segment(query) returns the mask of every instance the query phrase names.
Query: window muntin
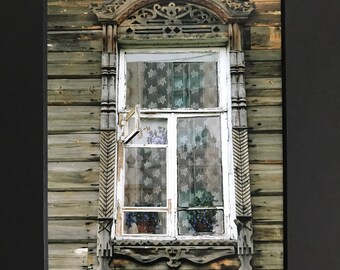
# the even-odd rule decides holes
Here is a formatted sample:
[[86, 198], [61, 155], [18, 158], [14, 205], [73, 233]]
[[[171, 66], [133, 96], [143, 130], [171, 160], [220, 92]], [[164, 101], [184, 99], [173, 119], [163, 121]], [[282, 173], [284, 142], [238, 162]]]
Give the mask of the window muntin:
[[[235, 203], [232, 190], [233, 185], [231, 143], [229, 139], [230, 110], [227, 111], [227, 98], [230, 87], [227, 86], [228, 67], [225, 49], [205, 49], [198, 52], [184, 51], [182, 55], [191, 60], [210, 61], [213, 54], [214, 59], [216, 83], [214, 93], [218, 102], [215, 107], [190, 108], [158, 107], [146, 108], [142, 106], [140, 128], [141, 132], [128, 143], [124, 145], [123, 156], [124, 164], [118, 182], [118, 199], [123, 207], [118, 212], [121, 222], [117, 227], [122, 229], [115, 232], [117, 237], [175, 237], [180, 240], [195, 237], [226, 237], [234, 239], [236, 233], [232, 221], [235, 217]], [[126, 113], [130, 107], [134, 107], [140, 99], [136, 99], [127, 93], [128, 86], [133, 80], [127, 75], [129, 62], [125, 62], [130, 58], [134, 64], [137, 60], [143, 62], [145, 56], [148, 61], [164, 60], [164, 54], [171, 63], [171, 57], [178, 57], [178, 53], [172, 54], [166, 50], [154, 51], [150, 54], [137, 50], [121, 52], [120, 67], [119, 98], [118, 108], [120, 113]], [[158, 216], [157, 224], [152, 228], [137, 230], [142, 226], [133, 221], [137, 219], [151, 219]], [[210, 216], [210, 224], [200, 232], [197, 226], [191, 224], [196, 217]], [[185, 161], [180, 159], [180, 154], [202, 155], [200, 164], [200, 160], [189, 159]], [[183, 137], [179, 135], [190, 136], [190, 149], [185, 153], [180, 149], [184, 147]], [[192, 175], [192, 180], [185, 179], [182, 174], [185, 169], [185, 162]], [[195, 205], [205, 189], [204, 195], [206, 199], [211, 197], [212, 201]], [[162, 166], [154, 160], [150, 161], [151, 155], [162, 156]], [[141, 152], [146, 150], [150, 156], [143, 158]], [[161, 179], [157, 179], [156, 170], [161, 170]], [[147, 164], [148, 169], [142, 169], [143, 163]], [[141, 161], [139, 165], [132, 165], [137, 162], [138, 157]], [[191, 133], [188, 126], [195, 129]], [[152, 226], [145, 223], [144, 227]]]

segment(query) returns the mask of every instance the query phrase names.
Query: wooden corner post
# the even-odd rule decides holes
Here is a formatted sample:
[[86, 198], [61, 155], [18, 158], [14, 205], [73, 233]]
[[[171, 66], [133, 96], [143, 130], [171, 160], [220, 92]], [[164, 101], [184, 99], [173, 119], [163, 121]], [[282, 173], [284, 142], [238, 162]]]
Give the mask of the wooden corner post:
[[234, 163], [235, 187], [236, 209], [236, 215], [237, 219], [235, 220], [238, 230], [238, 243], [237, 250], [238, 256], [241, 262], [241, 266], [240, 270], [252, 270], [250, 263], [253, 252], [253, 244], [252, 235], [253, 231], [252, 226], [251, 196], [250, 189], [249, 164], [248, 141], [247, 119], [246, 102], [245, 77], [245, 62], [242, 41], [242, 35], [241, 26], [237, 23], [229, 23], [230, 43], [230, 59], [231, 81], [232, 122], [233, 149]]

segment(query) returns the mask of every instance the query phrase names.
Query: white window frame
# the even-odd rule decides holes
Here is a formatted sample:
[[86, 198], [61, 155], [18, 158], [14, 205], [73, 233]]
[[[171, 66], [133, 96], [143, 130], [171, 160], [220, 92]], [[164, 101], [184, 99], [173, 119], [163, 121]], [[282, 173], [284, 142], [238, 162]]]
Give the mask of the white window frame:
[[[167, 207], [149, 207], [143, 211], [167, 211], [167, 234], [124, 234], [124, 214], [123, 210], [133, 210], [135, 207], [124, 207], [125, 158], [123, 149], [122, 161], [120, 167], [116, 170], [115, 197], [115, 203], [116, 207], [114, 215], [114, 219], [122, 224], [114, 224], [111, 237], [118, 240], [134, 239], [149, 240], [168, 240], [213, 239], [224, 239], [237, 240], [237, 230], [234, 220], [236, 219], [235, 190], [233, 166], [233, 162], [231, 110], [231, 88], [229, 48], [178, 48], [174, 49], [170, 48], [154, 48], [150, 49], [129, 49], [121, 50], [119, 54], [119, 72], [117, 92], [118, 101], [117, 114], [126, 114], [130, 111], [125, 108], [126, 86], [126, 60], [125, 56], [128, 52], [136, 54], [141, 53], [163, 54], [170, 53], [218, 53], [218, 94], [219, 108], [194, 109], [140, 109], [140, 119], [166, 118], [168, 127], [168, 145], [154, 145], [150, 147], [159, 147], [167, 149]], [[220, 116], [221, 124], [222, 164], [223, 198], [224, 224], [224, 234], [218, 235], [178, 235], [177, 226], [177, 153], [177, 134], [176, 127], [178, 118], [193, 117], [203, 117], [205, 116]], [[129, 147], [131, 146], [118, 143], [117, 147]], [[122, 129], [118, 127], [118, 139], [122, 133]], [[175, 181], [169, 181], [170, 174]], [[149, 147], [151, 145], [144, 145], [142, 146]]]

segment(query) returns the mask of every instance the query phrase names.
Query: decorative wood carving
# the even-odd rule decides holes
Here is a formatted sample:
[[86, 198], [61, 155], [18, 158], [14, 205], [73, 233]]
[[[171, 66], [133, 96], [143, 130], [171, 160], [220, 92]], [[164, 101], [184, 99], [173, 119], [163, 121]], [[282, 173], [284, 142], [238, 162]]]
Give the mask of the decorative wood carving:
[[[187, 1], [182, 1], [182, 2], [196, 4], [206, 8], [214, 12], [225, 22], [230, 21], [241, 22], [246, 20], [251, 12], [252, 12], [256, 6], [248, 1], [238, 0], [189, 0]], [[97, 15], [99, 21], [115, 21], [119, 25], [129, 16], [136, 11], [142, 9], [145, 5], [156, 3], [162, 1], [152, 0], [112, 0], [103, 5], [93, 4], [90, 5], [91, 10]], [[179, 2], [181, 1], [172, 1], [175, 2]]]
[[100, 148], [100, 173], [99, 196], [99, 209], [98, 214], [99, 218], [113, 218], [113, 212], [114, 190], [115, 168], [116, 135], [115, 131], [101, 131]]
[[120, 26], [127, 26], [137, 24], [147, 25], [150, 24], [163, 24], [167, 25], [180, 24], [212, 24], [221, 23], [221, 20], [214, 14], [213, 14], [208, 10], [202, 7], [193, 4], [183, 3], [178, 4], [173, 2], [167, 3], [149, 5], [141, 9], [130, 15]]
[[101, 104], [101, 130], [115, 130], [115, 123], [116, 99], [115, 95], [116, 91], [115, 84], [116, 86], [116, 45], [117, 27], [110, 25], [103, 25], [103, 41], [102, 64], [102, 81]]
[[133, 246], [129, 245], [127, 246], [114, 244], [114, 255], [122, 255], [129, 256], [142, 263], [149, 263], [154, 262], [160, 259], [167, 259], [167, 264], [170, 268], [175, 269], [181, 266], [181, 261], [185, 259], [197, 264], [205, 264], [217, 259], [224, 257], [235, 255], [235, 245], [223, 246], [203, 246], [173, 245], [151, 246], [145, 245]]
[[228, 28], [218, 16], [204, 7], [193, 4], [179, 2], [177, 3], [167, 1], [160, 4], [154, 4], [148, 5], [133, 13], [123, 22], [120, 24], [119, 31], [119, 36], [121, 41], [126, 40], [138, 39], [143, 40], [149, 40], [151, 35], [155, 39], [171, 39], [176, 38], [180, 40], [189, 40], [194, 38], [199, 39], [208, 39], [206, 38], [223, 39], [226, 44]]
[[97, 270], [109, 270], [109, 261], [110, 259], [113, 255], [113, 248], [110, 242], [111, 235], [112, 219], [102, 219], [97, 222], [97, 227], [98, 231], [97, 236], [97, 253], [99, 264], [99, 266]]
[[251, 211], [251, 197], [250, 188], [249, 165], [248, 142], [248, 134], [246, 129], [233, 129], [233, 148], [234, 164], [235, 186], [236, 208], [236, 216], [246, 216], [250, 217], [252, 212]]
[[251, 267], [250, 262], [252, 258], [252, 254], [254, 254], [253, 241], [252, 237], [253, 233], [252, 224], [251, 218], [238, 218], [235, 222], [237, 226], [238, 232], [238, 238], [237, 253], [239, 258], [241, 262], [241, 266], [239, 270], [252, 270], [252, 265]]

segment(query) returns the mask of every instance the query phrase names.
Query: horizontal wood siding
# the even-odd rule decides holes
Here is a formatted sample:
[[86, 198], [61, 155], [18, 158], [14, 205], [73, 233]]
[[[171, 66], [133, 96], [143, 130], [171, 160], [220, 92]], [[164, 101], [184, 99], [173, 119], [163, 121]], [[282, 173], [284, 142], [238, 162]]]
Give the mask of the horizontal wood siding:
[[[62, 270], [97, 269], [98, 265], [96, 254], [96, 225], [98, 202], [99, 166], [99, 127], [100, 111], [102, 30], [101, 25], [89, 9], [90, 3], [104, 4], [105, 0], [48, 0], [47, 36], [48, 60], [48, 162], [49, 264], [49, 270]], [[277, 0], [255, 0], [256, 9], [249, 19], [244, 30], [249, 39], [245, 44], [247, 104], [248, 111], [250, 168], [255, 254], [252, 261], [253, 269], [283, 270], [283, 216], [282, 101], [283, 91], [282, 87], [281, 48], [281, 2]], [[216, 261], [206, 266], [191, 265], [184, 261], [182, 269], [239, 269], [239, 262], [237, 258]], [[116, 269], [168, 269], [163, 261], [150, 266], [138, 264], [123, 258], [114, 261]]]
[[78, 106], [98, 106], [100, 102], [101, 88], [101, 79], [89, 79], [80, 78], [76, 79], [48, 79], [48, 104], [51, 106], [69, 106], [73, 105]]
[[[94, 259], [95, 255], [94, 252], [96, 247], [96, 243], [80, 243], [76, 241], [72, 243], [50, 243], [48, 247], [49, 253], [49, 270], [58, 270], [62, 269], [73, 270], [78, 270], [91, 269], [90, 267], [94, 266], [94, 267], [98, 265], [96, 261], [94, 263]], [[92, 268], [93, 269], [97, 268]]]
[[49, 190], [98, 190], [99, 182], [98, 184], [100, 166], [98, 161], [94, 162], [48, 162], [48, 186]]

